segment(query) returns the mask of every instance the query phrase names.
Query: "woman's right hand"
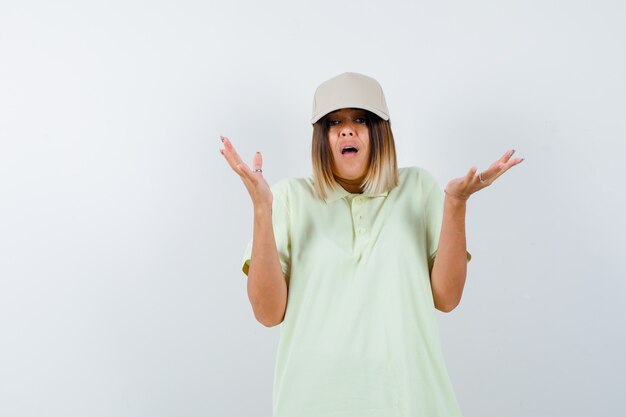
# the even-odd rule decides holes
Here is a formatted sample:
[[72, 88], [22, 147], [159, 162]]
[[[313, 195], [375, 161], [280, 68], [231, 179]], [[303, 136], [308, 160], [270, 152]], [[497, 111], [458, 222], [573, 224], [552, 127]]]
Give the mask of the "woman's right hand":
[[260, 152], [256, 152], [253, 158], [252, 165], [252, 170], [243, 162], [235, 150], [230, 141], [227, 137], [222, 136], [221, 139], [224, 145], [224, 149], [220, 149], [221, 154], [223, 155], [230, 166], [241, 178], [251, 198], [255, 208], [268, 207], [271, 209], [273, 198], [269, 185], [262, 175], [262, 156]]

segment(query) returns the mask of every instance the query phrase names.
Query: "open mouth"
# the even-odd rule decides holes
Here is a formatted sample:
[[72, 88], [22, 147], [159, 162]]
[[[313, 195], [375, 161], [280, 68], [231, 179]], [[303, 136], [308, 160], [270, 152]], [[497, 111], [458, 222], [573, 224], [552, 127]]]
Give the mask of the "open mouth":
[[352, 146], [346, 146], [341, 150], [342, 155], [351, 154], [356, 154], [358, 151], [358, 149]]

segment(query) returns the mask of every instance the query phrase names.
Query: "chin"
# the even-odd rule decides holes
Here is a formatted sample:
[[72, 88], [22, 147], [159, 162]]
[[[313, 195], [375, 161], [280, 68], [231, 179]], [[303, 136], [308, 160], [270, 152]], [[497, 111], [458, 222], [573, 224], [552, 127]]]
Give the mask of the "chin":
[[337, 169], [333, 170], [335, 176], [344, 180], [351, 181], [363, 180], [367, 173], [367, 169], [361, 167], [351, 166], [344, 166], [343, 169]]

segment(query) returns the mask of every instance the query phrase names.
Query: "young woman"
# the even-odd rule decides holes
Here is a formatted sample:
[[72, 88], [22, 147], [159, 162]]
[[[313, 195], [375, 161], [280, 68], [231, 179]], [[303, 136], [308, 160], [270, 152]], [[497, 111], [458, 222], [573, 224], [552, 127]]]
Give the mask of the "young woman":
[[447, 417], [461, 415], [441, 355], [435, 310], [449, 312], [459, 304], [466, 277], [466, 266], [470, 256], [466, 249], [465, 226], [466, 201], [472, 194], [490, 185], [501, 175], [522, 160], [509, 151], [482, 173], [474, 167], [463, 177], [449, 181], [443, 194], [431, 174], [418, 167], [397, 169], [395, 147], [383, 90], [375, 79], [359, 74], [346, 72], [321, 84], [315, 92], [313, 108], [312, 177], [283, 180], [270, 189], [262, 174], [262, 154], [254, 155], [251, 170], [240, 158], [228, 138], [222, 137], [224, 147], [221, 152], [232, 169], [240, 176], [249, 193], [254, 207], [253, 238], [244, 255], [243, 270], [248, 276], [248, 294], [257, 320], [268, 327], [282, 323], [274, 382], [273, 417]]

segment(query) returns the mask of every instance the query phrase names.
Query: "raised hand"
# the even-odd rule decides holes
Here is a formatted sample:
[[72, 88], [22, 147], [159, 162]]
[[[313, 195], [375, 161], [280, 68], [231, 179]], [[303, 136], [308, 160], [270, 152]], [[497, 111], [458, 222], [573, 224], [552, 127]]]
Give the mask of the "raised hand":
[[262, 174], [262, 156], [260, 152], [256, 152], [252, 161], [252, 170], [243, 162], [228, 138], [222, 136], [221, 139], [225, 147], [219, 150], [230, 166], [241, 178], [250, 196], [255, 207], [267, 206], [271, 208], [273, 197], [269, 186]]
[[449, 196], [461, 200], [468, 200], [472, 194], [489, 186], [499, 177], [512, 167], [522, 162], [524, 158], [511, 158], [516, 150], [508, 150], [501, 158], [496, 161], [486, 170], [478, 173], [477, 167], [472, 167], [464, 177], [457, 178], [450, 181], [445, 188], [445, 193]]

